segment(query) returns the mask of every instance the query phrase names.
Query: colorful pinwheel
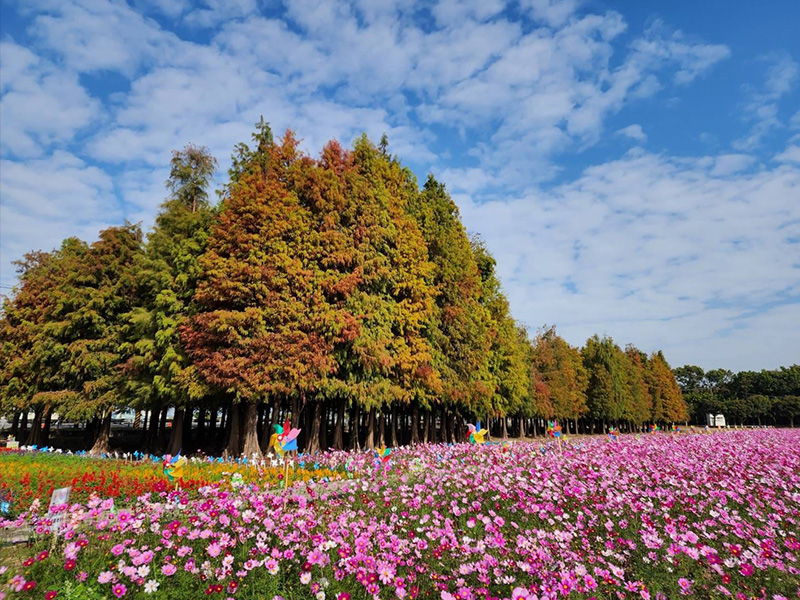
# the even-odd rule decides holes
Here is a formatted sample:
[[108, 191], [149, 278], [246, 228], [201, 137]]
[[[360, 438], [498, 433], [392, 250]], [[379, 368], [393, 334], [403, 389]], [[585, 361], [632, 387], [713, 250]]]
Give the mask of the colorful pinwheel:
[[391, 452], [391, 448], [387, 448], [384, 444], [379, 449], [374, 450], [375, 456], [383, 462], [388, 462]]
[[552, 421], [548, 421], [548, 426], [546, 432], [549, 437], [560, 438], [562, 434], [561, 427], [557, 422]]
[[274, 425], [275, 430], [270, 439], [269, 447], [274, 448], [277, 455], [281, 458], [289, 451], [295, 451], [298, 449], [297, 438], [301, 430], [291, 427], [290, 421], [287, 419], [282, 427], [278, 424]]
[[166, 456], [163, 471], [170, 483], [175, 482], [176, 479], [182, 479], [184, 467], [187, 461], [185, 457], [181, 455], [180, 450], [175, 457]]
[[471, 424], [468, 425], [468, 430], [467, 437], [470, 443], [475, 444], [481, 445], [485, 443], [484, 437], [489, 431], [485, 429], [481, 429], [480, 420], [475, 425]]
[[611, 427], [608, 432], [608, 438], [613, 441], [617, 441], [619, 436], [619, 432], [618, 428], [614, 427]]
[[653, 424], [649, 426], [649, 433], [653, 434], [660, 430], [657, 424]]

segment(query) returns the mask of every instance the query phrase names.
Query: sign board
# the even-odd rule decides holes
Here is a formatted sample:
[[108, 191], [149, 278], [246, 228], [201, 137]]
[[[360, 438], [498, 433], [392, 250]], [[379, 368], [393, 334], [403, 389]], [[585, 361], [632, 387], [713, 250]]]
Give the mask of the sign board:
[[707, 414], [707, 425], [710, 427], [726, 427], [726, 422], [724, 414]]
[[19, 442], [17, 441], [7, 441], [5, 446], [9, 449], [19, 449]]
[[[52, 512], [54, 508], [68, 503], [71, 487], [69, 487], [56, 489], [54, 490], [51, 499], [49, 507], [49, 512]], [[52, 518], [53, 523], [50, 530], [54, 533], [58, 532], [64, 519], [64, 512], [62, 511], [54, 514]]]

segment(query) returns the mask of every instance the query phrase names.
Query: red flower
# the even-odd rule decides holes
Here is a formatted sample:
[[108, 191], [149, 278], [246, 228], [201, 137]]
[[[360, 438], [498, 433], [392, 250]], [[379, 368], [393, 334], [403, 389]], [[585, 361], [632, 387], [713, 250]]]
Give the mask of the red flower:
[[45, 600], [52, 600], [56, 598], [59, 592], [55, 591], [47, 591], [45, 595]]
[[76, 566], [76, 561], [72, 559], [68, 559], [65, 563], [64, 565], [64, 569], [69, 571], [73, 570]]
[[32, 581], [27, 581], [23, 586], [22, 590], [27, 591], [33, 590], [37, 586], [36, 582]]
[[42, 551], [36, 556], [37, 561], [42, 561], [46, 559], [49, 555], [48, 551]]

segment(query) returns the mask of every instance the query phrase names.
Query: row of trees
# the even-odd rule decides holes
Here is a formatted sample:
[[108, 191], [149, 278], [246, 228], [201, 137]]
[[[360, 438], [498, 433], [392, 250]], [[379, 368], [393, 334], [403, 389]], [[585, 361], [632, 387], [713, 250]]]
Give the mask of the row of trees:
[[675, 369], [675, 374], [688, 405], [693, 422], [702, 423], [706, 414], [724, 414], [730, 423], [741, 425], [787, 425], [794, 427], [796, 418], [800, 418], [800, 364], [772, 370], [732, 372], [724, 369], [704, 370], [698, 366], [686, 365]]
[[430, 176], [421, 190], [412, 172], [389, 154], [385, 137], [377, 148], [362, 136], [350, 151], [331, 141], [316, 160], [303, 154], [290, 131], [277, 143], [262, 118], [250, 144], [237, 145], [220, 203], [212, 205], [207, 192], [217, 163], [204, 149], [190, 146], [173, 154], [167, 198], [145, 242], [138, 224], [105, 229], [93, 245], [70, 237], [56, 251], [30, 253], [19, 264], [19, 286], [4, 304], [0, 328], [0, 397], [3, 412], [13, 416], [15, 429], [27, 429], [28, 408], [35, 414], [27, 442], [45, 444], [53, 412], [87, 422], [94, 452], [108, 452], [112, 412], [126, 406], [143, 412], [145, 444], [155, 449], [169, 410], [174, 412], [167, 451], [175, 453], [194, 435], [208, 450], [250, 455], [263, 451], [273, 426], [287, 417], [302, 428], [305, 450], [462, 439], [465, 418], [491, 422], [497, 435], [540, 433], [545, 417], [566, 420], [571, 431], [594, 431], [613, 423], [636, 429], [649, 421], [684, 421], [688, 415], [679, 388], [661, 352], [648, 356], [630, 346], [623, 351], [609, 338], [592, 337], [583, 349], [571, 347], [550, 328], [533, 338], [513, 319], [496, 274], [495, 261], [478, 238], [469, 239], [455, 205], [442, 184]]

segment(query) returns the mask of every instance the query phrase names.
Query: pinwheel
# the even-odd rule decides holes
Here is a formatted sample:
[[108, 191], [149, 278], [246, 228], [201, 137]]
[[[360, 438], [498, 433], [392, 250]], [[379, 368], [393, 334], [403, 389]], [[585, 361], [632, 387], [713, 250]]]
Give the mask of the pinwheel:
[[[298, 451], [297, 438], [301, 430], [291, 427], [290, 421], [287, 419], [282, 427], [278, 424], [274, 425], [275, 431], [272, 435], [270, 441], [270, 447], [274, 449], [278, 457], [282, 459], [289, 451]], [[284, 474], [282, 482], [282, 487], [288, 487], [289, 481], [289, 461], [284, 461]]]
[[301, 430], [295, 428], [291, 428], [290, 422], [287, 418], [283, 426], [276, 424], [274, 426], [275, 430], [270, 439], [269, 447], [274, 448], [277, 455], [281, 458], [289, 451], [295, 451], [298, 449], [297, 442], [297, 438]]
[[611, 427], [608, 432], [608, 438], [613, 441], [617, 441], [619, 436], [619, 432], [618, 428], [614, 427]]
[[676, 434], [680, 433], [680, 429], [677, 425], [673, 424], [672, 424], [671, 428], [671, 432], [675, 434]]
[[166, 456], [163, 469], [165, 475], [171, 483], [177, 480], [182, 479], [184, 467], [187, 461], [185, 456], [181, 456], [180, 450], [174, 457]]
[[649, 428], [649, 432], [652, 434], [657, 432], [658, 430], [659, 432], [659, 428], [657, 424], [651, 424]]
[[548, 426], [546, 432], [549, 437], [560, 438], [562, 434], [561, 427], [557, 422], [548, 421]]
[[488, 430], [482, 428], [479, 420], [475, 425], [469, 424], [468, 429], [467, 437], [470, 443], [475, 444], [481, 445], [485, 443], [484, 438], [488, 431]]
[[382, 446], [374, 451], [376, 457], [383, 462], [388, 462], [391, 452], [391, 448], [387, 448], [384, 444]]

